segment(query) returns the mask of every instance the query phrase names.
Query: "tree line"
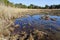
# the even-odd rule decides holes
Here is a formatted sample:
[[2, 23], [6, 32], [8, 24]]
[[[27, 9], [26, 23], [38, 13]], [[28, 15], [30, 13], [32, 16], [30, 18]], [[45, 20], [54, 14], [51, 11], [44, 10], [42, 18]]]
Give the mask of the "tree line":
[[60, 4], [56, 5], [49, 5], [51, 6], [45, 5], [45, 7], [38, 6], [33, 4], [31, 4], [28, 6], [25, 5], [21, 3], [17, 4], [15, 4], [15, 7], [21, 8], [25, 8], [36, 9], [60, 9]]
[[8, 6], [20, 8], [24, 8], [35, 9], [60, 9], [60, 4], [56, 5], [51, 5], [49, 6], [50, 5], [45, 5], [45, 7], [38, 6], [33, 4], [31, 4], [28, 6], [24, 4], [20, 3], [18, 4], [14, 4], [10, 2], [7, 0], [0, 0], [0, 2], [4, 3], [7, 7]]

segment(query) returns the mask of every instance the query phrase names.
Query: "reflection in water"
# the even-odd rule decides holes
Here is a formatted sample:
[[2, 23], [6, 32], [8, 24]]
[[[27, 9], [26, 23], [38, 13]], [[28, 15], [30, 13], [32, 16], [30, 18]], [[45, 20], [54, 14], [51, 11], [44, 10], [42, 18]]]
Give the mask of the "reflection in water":
[[[38, 28], [40, 31], [41, 28], [46, 29], [50, 29], [55, 31], [59, 31], [58, 30], [60, 31], [60, 28], [59, 30], [60, 26], [60, 17], [58, 16], [48, 16], [51, 18], [56, 18], [56, 20], [54, 21], [50, 19], [48, 20], [41, 19], [41, 16], [43, 15], [37, 15], [29, 16], [29, 15], [26, 17], [19, 18], [15, 20], [15, 24], [19, 24], [20, 26], [19, 30], [20, 29], [21, 29], [25, 27], [28, 29], [29, 28], [33, 29], [31, 28], [35, 27]], [[43, 27], [42, 28], [42, 26], [43, 26]]]

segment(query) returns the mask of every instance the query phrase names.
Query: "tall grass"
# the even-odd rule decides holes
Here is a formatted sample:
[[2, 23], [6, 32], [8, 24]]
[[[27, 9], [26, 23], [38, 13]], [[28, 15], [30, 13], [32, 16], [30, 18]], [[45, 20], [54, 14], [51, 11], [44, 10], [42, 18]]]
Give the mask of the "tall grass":
[[[9, 7], [2, 5], [0, 5], [0, 38], [3, 37], [1, 35], [7, 35], [8, 34], [9, 36], [10, 33], [8, 27], [9, 29], [10, 25], [12, 25], [14, 21], [14, 19], [24, 16], [27, 14], [32, 15], [33, 14], [37, 14], [41, 12], [46, 12], [48, 13], [53, 11], [48, 9], [47, 10], [43, 9], [44, 10], [38, 9], [20, 9], [22, 8], [18, 9], [20, 8], [15, 8]], [[47, 11], [48, 11], [49, 12], [47, 12]]]

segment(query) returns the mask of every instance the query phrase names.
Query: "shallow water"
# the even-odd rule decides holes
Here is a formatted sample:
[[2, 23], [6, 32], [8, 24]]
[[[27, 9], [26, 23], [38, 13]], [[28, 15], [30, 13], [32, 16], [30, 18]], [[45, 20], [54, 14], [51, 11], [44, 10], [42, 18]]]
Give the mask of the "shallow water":
[[26, 27], [26, 29], [31, 28], [32, 29], [34, 27], [38, 28], [39, 30], [42, 29], [40, 30], [45, 29], [43, 30], [47, 29], [50, 29], [55, 31], [56, 32], [60, 32], [60, 16], [50, 16], [50, 18], [56, 18], [56, 21], [48, 20], [41, 19], [41, 16], [43, 15], [37, 15], [29, 16], [31, 15], [26, 15], [26, 17], [18, 18], [15, 20], [15, 25], [18, 24], [20, 25], [20, 29], [23, 29], [21, 28]]

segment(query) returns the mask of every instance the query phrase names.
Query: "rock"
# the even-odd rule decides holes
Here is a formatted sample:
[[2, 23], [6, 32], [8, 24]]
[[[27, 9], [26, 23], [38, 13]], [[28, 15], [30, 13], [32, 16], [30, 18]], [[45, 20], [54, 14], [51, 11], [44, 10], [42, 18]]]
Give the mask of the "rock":
[[50, 18], [47, 14], [45, 17], [45, 20], [49, 20]]
[[44, 15], [46, 16], [42, 16], [41, 19], [48, 20], [50, 19], [49, 15]]

